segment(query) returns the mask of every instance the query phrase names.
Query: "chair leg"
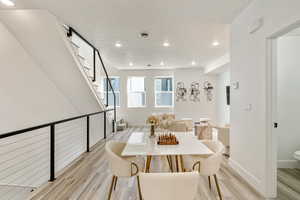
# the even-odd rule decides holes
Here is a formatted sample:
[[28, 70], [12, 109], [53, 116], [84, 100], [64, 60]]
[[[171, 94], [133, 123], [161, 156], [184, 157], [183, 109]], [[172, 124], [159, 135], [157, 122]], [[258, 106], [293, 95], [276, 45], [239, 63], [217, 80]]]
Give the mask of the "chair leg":
[[211, 189], [211, 181], [210, 176], [208, 176], [209, 186], [210, 191]]
[[179, 172], [179, 162], [177, 154], [175, 157], [176, 167], [176, 172]]
[[112, 179], [112, 181], [109, 192], [108, 199], [109, 200], [111, 199], [112, 192], [114, 185], [114, 181], [115, 183], [116, 176], [113, 176]]
[[116, 175], [114, 185], [114, 190], [116, 190], [117, 180], [118, 182], [118, 177]]
[[139, 176], [136, 176], [137, 178], [138, 191], [139, 195], [139, 199], [142, 200], [142, 196], [140, 184]]
[[219, 185], [218, 180], [216, 175], [215, 173], [214, 177], [217, 188], [218, 194], [220, 198], [220, 200], [222, 200], [222, 197]]

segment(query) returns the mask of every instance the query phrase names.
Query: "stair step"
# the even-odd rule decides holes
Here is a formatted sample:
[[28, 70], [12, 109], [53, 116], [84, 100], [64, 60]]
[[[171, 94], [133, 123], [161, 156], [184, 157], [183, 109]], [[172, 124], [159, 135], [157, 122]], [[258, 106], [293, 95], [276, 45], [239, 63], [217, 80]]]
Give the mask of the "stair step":
[[83, 65], [83, 68], [88, 71], [90, 71], [92, 69], [88, 67]]
[[71, 40], [70, 39], [70, 43], [76, 48], [79, 49], [81, 47], [79, 46]]
[[84, 57], [79, 54], [76, 55], [80, 58], [80, 59], [85, 60], [85, 57]]

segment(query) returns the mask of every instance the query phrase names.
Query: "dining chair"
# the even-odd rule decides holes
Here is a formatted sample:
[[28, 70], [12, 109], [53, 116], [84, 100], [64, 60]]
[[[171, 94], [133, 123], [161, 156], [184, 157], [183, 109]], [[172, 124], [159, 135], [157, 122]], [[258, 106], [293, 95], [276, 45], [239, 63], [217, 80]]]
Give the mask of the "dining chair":
[[220, 168], [222, 160], [222, 156], [224, 151], [224, 146], [220, 141], [208, 140], [202, 140], [202, 143], [206, 145], [210, 150], [214, 152], [214, 154], [206, 158], [201, 156], [184, 156], [183, 159], [184, 165], [187, 170], [195, 171], [195, 170], [199, 172], [199, 174], [204, 176], [208, 176], [209, 186], [210, 190], [211, 188], [211, 176], [215, 177], [214, 178], [220, 200], [222, 200], [222, 196], [220, 188], [218, 181], [217, 175], [216, 175]]
[[105, 148], [110, 167], [111, 170], [113, 175], [111, 185], [109, 191], [108, 200], [110, 200], [112, 193], [112, 191], [116, 189], [116, 188], [118, 177], [126, 177], [130, 178], [135, 176], [137, 179], [137, 183], [139, 196], [140, 200], [142, 200], [140, 186], [138, 174], [139, 173], [139, 169], [138, 165], [134, 163], [134, 162], [136, 158], [135, 156], [126, 157], [122, 157], [121, 154], [127, 143], [123, 143], [114, 141], [109, 141], [108, 143], [107, 141]]
[[140, 177], [141, 190], [142, 194], [144, 200], [194, 200], [197, 194], [199, 176], [197, 172], [189, 172], [187, 173], [140, 173], [139, 177]]

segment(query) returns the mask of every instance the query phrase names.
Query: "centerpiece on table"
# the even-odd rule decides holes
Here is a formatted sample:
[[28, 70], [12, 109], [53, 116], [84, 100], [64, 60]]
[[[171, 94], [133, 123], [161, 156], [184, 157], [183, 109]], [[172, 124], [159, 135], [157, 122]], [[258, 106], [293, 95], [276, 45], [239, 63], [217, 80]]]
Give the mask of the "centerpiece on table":
[[150, 116], [149, 116], [146, 122], [148, 125], [149, 123], [151, 128], [150, 131], [150, 137], [155, 137], [155, 129], [159, 124], [159, 118], [153, 115], [152, 115]]

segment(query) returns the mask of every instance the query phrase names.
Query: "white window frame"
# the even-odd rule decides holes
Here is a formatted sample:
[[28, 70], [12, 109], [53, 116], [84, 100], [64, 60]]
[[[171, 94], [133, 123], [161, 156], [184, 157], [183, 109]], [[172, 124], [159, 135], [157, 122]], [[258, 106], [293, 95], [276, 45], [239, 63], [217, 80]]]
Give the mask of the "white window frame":
[[[154, 78], [154, 90], [155, 106], [157, 108], [174, 108], [174, 76], [157, 76], [155, 77]], [[172, 78], [172, 91], [156, 91], [156, 79], [161, 79], [163, 78]], [[167, 94], [171, 93], [172, 95], [172, 105], [157, 105], [157, 101], [156, 94], [159, 93], [169, 93]]]
[[[145, 86], [146, 80], [145, 82], [146, 78], [145, 76], [128, 76], [127, 79], [127, 107], [130, 108], [146, 108], [147, 106], [147, 95]], [[143, 78], [144, 80], [144, 91], [142, 92], [143, 91], [139, 92], [133, 92], [129, 91], [129, 85], [128, 87], [129, 81], [131, 78], [135, 78], [134, 77]], [[145, 104], [141, 106], [130, 106], [129, 103], [129, 95], [132, 93], [144, 93], [145, 99]]]
[[[119, 79], [119, 83], [120, 83], [119, 87], [119, 91], [115, 91], [114, 89], [115, 94], [117, 94], [118, 92], [119, 96], [118, 94], [119, 105], [116, 104], [116, 107], [119, 108], [120, 108], [121, 102], [120, 91], [121, 87], [120, 89], [121, 85], [120, 80], [121, 80], [119, 76], [110, 76], [108, 77], [109, 79], [116, 78], [114, 79]], [[106, 79], [107, 79], [106, 77], [102, 77], [102, 90], [104, 98], [104, 103], [106, 100], [106, 88], [103, 87], [105, 87], [105, 83], [104, 85]], [[113, 105], [109, 105], [108, 108], [113, 108]], [[108, 93], [112, 93], [110, 94], [114, 93], [112, 91], [108, 91]], [[116, 100], [117, 103], [117, 98]], [[117, 95], [115, 96], [117, 97]]]

